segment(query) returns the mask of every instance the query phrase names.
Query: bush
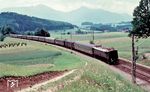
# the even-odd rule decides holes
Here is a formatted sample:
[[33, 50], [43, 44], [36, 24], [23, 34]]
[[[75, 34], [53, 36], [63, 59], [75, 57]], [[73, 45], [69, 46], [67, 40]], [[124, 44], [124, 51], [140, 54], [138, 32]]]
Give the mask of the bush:
[[0, 41], [4, 41], [5, 37], [10, 34], [15, 34], [16, 32], [15, 33], [11, 27], [7, 25], [8, 26], [4, 26], [0, 27]]
[[27, 35], [34, 35], [34, 33], [30, 31], [28, 31], [23, 34]]
[[94, 41], [91, 41], [88, 43], [93, 44], [94, 44]]
[[35, 31], [35, 36], [41, 36], [46, 37], [50, 37], [50, 33], [44, 29], [37, 29], [36, 33]]
[[14, 34], [15, 33], [11, 27], [9, 26], [5, 26], [1, 27], [1, 33], [2, 35], [6, 35], [11, 33]]
[[67, 35], [70, 35], [72, 33], [68, 32], [67, 31]]
[[0, 41], [4, 41], [5, 37], [5, 36], [0, 34]]
[[85, 34], [87, 32], [81, 31], [79, 28], [76, 32], [76, 34]]

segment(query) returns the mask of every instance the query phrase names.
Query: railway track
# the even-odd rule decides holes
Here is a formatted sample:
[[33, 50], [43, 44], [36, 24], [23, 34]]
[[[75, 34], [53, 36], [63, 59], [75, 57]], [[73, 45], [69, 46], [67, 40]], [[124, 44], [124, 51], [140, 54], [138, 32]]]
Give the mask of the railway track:
[[[137, 64], [136, 71], [136, 78], [138, 78], [148, 83], [149, 85], [150, 83], [150, 68], [139, 64]], [[118, 69], [131, 75], [131, 71], [132, 63], [128, 61], [123, 59], [119, 59], [119, 64], [118, 65], [114, 65], [114, 67]]]

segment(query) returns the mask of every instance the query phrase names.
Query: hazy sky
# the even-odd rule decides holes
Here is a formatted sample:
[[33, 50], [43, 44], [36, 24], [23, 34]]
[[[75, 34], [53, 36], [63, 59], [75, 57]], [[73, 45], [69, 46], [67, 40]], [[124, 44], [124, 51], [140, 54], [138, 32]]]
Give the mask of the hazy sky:
[[38, 4], [42, 4], [50, 7], [54, 9], [66, 12], [69, 11], [74, 10], [81, 7], [81, 6], [85, 6], [91, 8], [100, 8], [106, 10], [113, 11], [111, 12], [123, 13], [127, 13], [131, 15], [133, 11], [134, 8], [138, 5], [140, 0], [0, 0], [0, 9], [4, 8], [13, 7], [31, 6], [38, 5]]

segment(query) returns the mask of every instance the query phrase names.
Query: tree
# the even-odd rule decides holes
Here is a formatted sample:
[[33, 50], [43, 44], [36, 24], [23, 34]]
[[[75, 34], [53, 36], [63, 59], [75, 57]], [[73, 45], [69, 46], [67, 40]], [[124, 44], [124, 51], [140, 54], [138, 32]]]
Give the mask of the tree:
[[130, 33], [130, 37], [133, 33], [136, 37], [140, 38], [143, 37], [141, 38], [146, 38], [150, 36], [150, 0], [141, 0], [139, 6], [136, 7], [133, 14], [134, 17], [132, 22], [133, 28], [133, 29]]
[[0, 41], [4, 41], [5, 37], [5, 36], [0, 33]]
[[50, 37], [50, 33], [44, 29], [37, 29], [36, 33], [35, 31], [35, 36], [41, 36], [46, 37]]
[[139, 6], [136, 7], [133, 14], [134, 17], [132, 22], [133, 28], [129, 35], [130, 36], [132, 37], [132, 79], [133, 83], [136, 83], [136, 61], [137, 57], [136, 59], [135, 43], [135, 38], [146, 38], [150, 36], [150, 0], [141, 0]]
[[27, 35], [34, 35], [34, 33], [30, 31], [28, 31], [23, 34]]
[[81, 25], [93, 25], [93, 23], [91, 22], [85, 22], [81, 23]]
[[72, 33], [68, 32], [67, 31], [67, 35], [70, 35]]
[[0, 41], [4, 41], [5, 38], [8, 34], [13, 33], [14, 33], [11, 27], [7, 26], [2, 26], [0, 29]]
[[6, 35], [11, 33], [15, 33], [11, 27], [9, 26], [3, 26], [1, 29], [1, 34]]
[[76, 34], [85, 34], [83, 33], [85, 32], [80, 29], [79, 28], [76, 32]]

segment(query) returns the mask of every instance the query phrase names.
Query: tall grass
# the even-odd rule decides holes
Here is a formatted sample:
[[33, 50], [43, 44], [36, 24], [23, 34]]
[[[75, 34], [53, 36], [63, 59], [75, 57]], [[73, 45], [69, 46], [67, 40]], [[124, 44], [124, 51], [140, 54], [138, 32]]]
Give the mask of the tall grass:
[[65, 88], [61, 90], [58, 91], [63, 92], [144, 92], [144, 90], [143, 90], [139, 87], [135, 85], [130, 84], [130, 83], [125, 80], [119, 75], [113, 72], [109, 69], [103, 66], [96, 62], [90, 62], [88, 66], [84, 69], [84, 72], [80, 79], [74, 82], [70, 85], [65, 86]]

